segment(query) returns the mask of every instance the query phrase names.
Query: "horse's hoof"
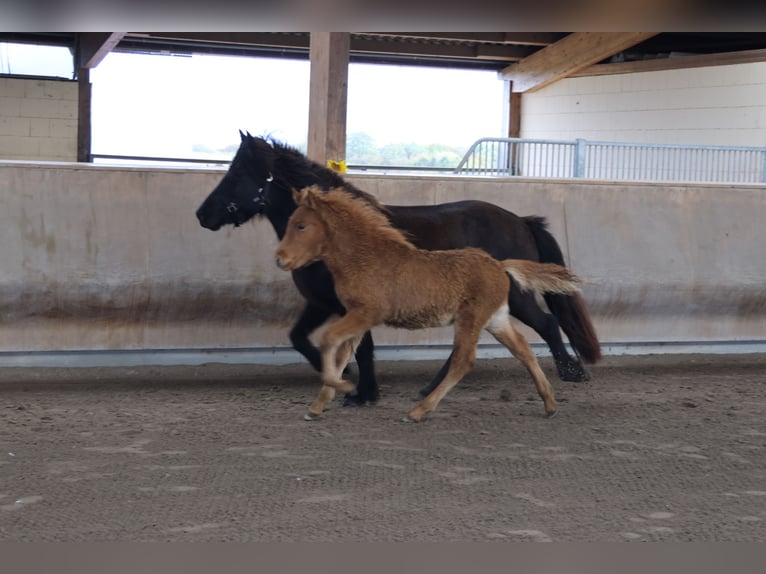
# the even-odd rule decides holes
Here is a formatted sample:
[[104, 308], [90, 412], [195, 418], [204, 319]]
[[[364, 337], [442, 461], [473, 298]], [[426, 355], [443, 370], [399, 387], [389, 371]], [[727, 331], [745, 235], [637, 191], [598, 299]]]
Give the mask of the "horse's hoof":
[[342, 402], [342, 407], [357, 407], [364, 406], [367, 401], [363, 398], [357, 395], [345, 395]]
[[314, 421], [319, 419], [321, 415], [309, 411], [303, 416], [304, 420], [309, 421]]
[[591, 374], [580, 365], [576, 363], [568, 365], [559, 369], [559, 377], [562, 381], [569, 382], [586, 382], [591, 380]]
[[424, 411], [417, 408], [410, 410], [410, 412], [404, 417], [403, 421], [411, 423], [418, 423], [422, 422], [427, 415], [429, 411]]
[[558, 412], [558, 410], [553, 410], [555, 411], [546, 412], [546, 417], [550, 419], [556, 416]]

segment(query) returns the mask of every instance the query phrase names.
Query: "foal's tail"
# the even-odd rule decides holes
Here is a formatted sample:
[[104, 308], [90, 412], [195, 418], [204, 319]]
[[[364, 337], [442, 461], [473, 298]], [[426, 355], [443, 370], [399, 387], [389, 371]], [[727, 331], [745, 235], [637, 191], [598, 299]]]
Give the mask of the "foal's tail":
[[[601, 357], [600, 344], [585, 301], [579, 292], [568, 294], [546, 293], [544, 298], [551, 312], [557, 319], [562, 329], [567, 336], [574, 350], [587, 363], [596, 363]], [[564, 266], [565, 262], [560, 248], [553, 235], [549, 232], [544, 217], [530, 216], [523, 218], [534, 238], [541, 262], [553, 263]]]
[[501, 262], [506, 271], [519, 285], [523, 291], [532, 291], [542, 295], [546, 293], [567, 294], [579, 292], [580, 279], [565, 267], [552, 263], [542, 263], [530, 260], [506, 259]]

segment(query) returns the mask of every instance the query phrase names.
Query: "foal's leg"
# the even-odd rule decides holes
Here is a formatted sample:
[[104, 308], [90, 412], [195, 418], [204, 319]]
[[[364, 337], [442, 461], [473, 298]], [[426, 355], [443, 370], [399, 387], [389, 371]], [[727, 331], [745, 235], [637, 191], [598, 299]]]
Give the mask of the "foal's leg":
[[476, 358], [476, 350], [481, 329], [473, 325], [461, 325], [459, 321], [455, 322], [455, 338], [452, 353], [450, 357], [448, 370], [444, 378], [428, 396], [409, 412], [407, 420], [419, 423], [425, 415], [436, 409], [439, 403], [444, 397], [465, 375], [474, 365]]
[[339, 372], [343, 373], [352, 356], [357, 348], [363, 336], [359, 336], [350, 338], [340, 345], [336, 352], [336, 367]]
[[[560, 380], [572, 382], [581, 382], [590, 380], [591, 376], [577, 357], [573, 357], [568, 353], [561, 334], [559, 322], [554, 315], [543, 310], [540, 306], [534, 293], [521, 290], [511, 277], [512, 285], [508, 295], [509, 313], [536, 331], [549, 347], [556, 365]], [[451, 355], [428, 386], [422, 388], [419, 392], [421, 396], [426, 396], [431, 393], [444, 378], [448, 372], [452, 355]]]
[[436, 375], [428, 385], [420, 389], [419, 393], [421, 397], [425, 397], [429, 395], [441, 382], [445, 377], [450, 367], [453, 354], [451, 353]]
[[550, 349], [557, 368], [559, 378], [564, 381], [577, 382], [589, 381], [591, 377], [578, 358], [569, 355], [563, 341], [559, 323], [555, 316], [544, 311], [539, 304], [534, 293], [521, 290], [515, 280], [511, 279], [511, 287], [508, 298], [510, 314], [535, 330], [546, 343]]
[[353, 384], [341, 379], [341, 372], [353, 351], [354, 345], [371, 326], [360, 312], [351, 311], [327, 327], [322, 336], [320, 344], [323, 368], [321, 377], [323, 385], [317, 398], [310, 407], [306, 418], [310, 419], [318, 417], [334, 397], [335, 391], [350, 392], [354, 390]]
[[[321, 372], [322, 368], [320, 351], [309, 341], [309, 335], [326, 322], [334, 313], [327, 309], [308, 303], [304, 308], [299, 318], [290, 331], [289, 336], [293, 348], [306, 358], [315, 370]], [[376, 379], [373, 359], [374, 345], [370, 331], [368, 330], [355, 352], [358, 370], [358, 384], [356, 393], [346, 395], [343, 402], [343, 406], [355, 406], [377, 401], [379, 397], [379, 390]]]
[[501, 308], [495, 315], [486, 328], [497, 340], [508, 348], [512, 354], [522, 362], [532, 377], [539, 395], [542, 399], [546, 413], [550, 417], [556, 415], [557, 407], [553, 389], [542, 370], [532, 350], [524, 336], [513, 327], [507, 312]]

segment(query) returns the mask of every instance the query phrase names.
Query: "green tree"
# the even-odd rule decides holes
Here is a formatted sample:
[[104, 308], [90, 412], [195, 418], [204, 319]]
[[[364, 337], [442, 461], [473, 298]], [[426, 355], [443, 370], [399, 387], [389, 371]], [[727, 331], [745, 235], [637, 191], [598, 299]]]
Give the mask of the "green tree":
[[368, 134], [363, 132], [355, 132], [348, 135], [346, 145], [347, 162], [353, 164], [372, 164], [376, 162], [378, 158], [378, 150], [374, 138]]

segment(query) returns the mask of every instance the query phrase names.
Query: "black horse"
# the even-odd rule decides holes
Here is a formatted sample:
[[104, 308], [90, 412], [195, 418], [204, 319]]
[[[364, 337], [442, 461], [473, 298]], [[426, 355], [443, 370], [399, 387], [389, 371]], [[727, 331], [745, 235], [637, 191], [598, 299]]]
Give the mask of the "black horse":
[[[383, 205], [373, 196], [348, 183], [336, 172], [310, 160], [297, 150], [279, 143], [240, 132], [241, 143], [227, 173], [195, 213], [203, 227], [216, 231], [226, 224], [238, 226], [256, 216], [265, 216], [271, 223], [278, 237], [283, 237], [288, 219], [296, 208], [291, 190], [316, 184], [325, 189], [343, 187], [351, 194], [362, 197], [385, 213], [394, 226], [405, 231], [416, 246], [423, 249], [452, 249], [472, 246], [481, 248], [497, 259], [518, 258], [564, 265], [563, 255], [554, 237], [547, 231], [545, 218], [535, 216], [521, 217], [490, 203], [472, 200], [435, 205], [413, 206]], [[580, 382], [591, 378], [578, 358], [568, 355], [558, 327], [564, 331], [577, 355], [589, 364], [601, 358], [600, 345], [584, 301], [580, 295], [544, 295], [550, 314], [540, 307], [533, 294], [524, 292], [514, 284], [509, 292], [509, 312], [536, 331], [549, 345], [561, 380]], [[309, 340], [309, 335], [333, 314], [341, 315], [346, 313], [335, 292], [331, 275], [323, 263], [317, 262], [292, 272], [294, 283], [307, 303], [289, 334], [293, 347], [305, 357], [315, 369], [321, 371], [320, 353]], [[373, 341], [369, 331], [362, 340], [355, 354], [359, 373], [357, 393], [354, 397], [347, 396], [344, 404], [361, 404], [378, 399], [378, 391], [373, 362]], [[443, 379], [449, 366], [449, 358], [434, 379], [420, 394], [427, 394]]]

